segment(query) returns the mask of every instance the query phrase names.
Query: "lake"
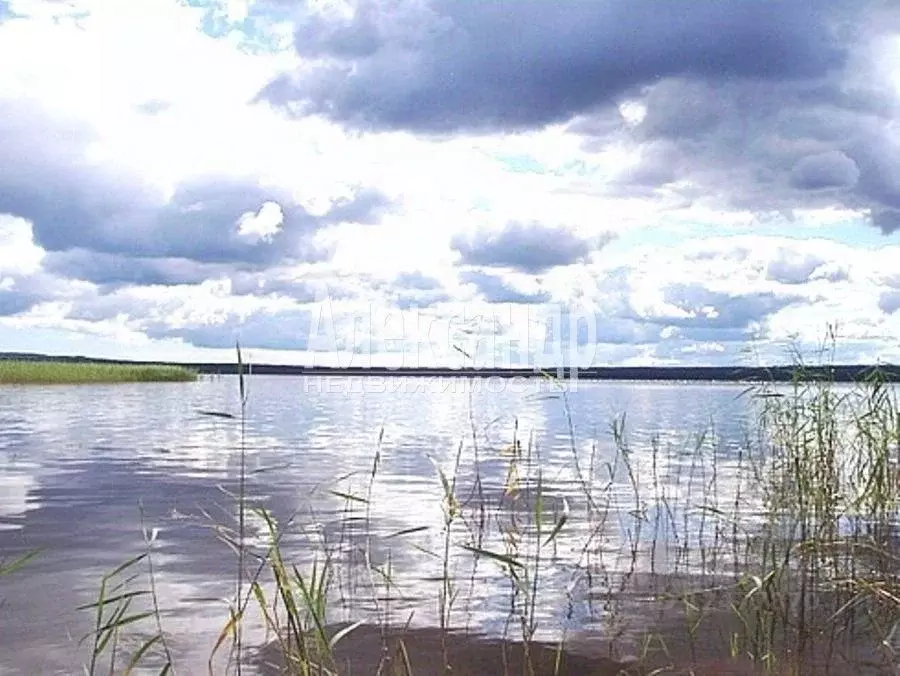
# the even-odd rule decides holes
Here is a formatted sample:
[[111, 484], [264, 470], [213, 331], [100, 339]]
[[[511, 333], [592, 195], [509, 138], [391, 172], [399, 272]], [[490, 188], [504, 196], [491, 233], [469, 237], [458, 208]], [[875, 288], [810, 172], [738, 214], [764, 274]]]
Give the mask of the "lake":
[[[625, 637], [647, 623], [628, 608], [640, 600], [642, 575], [726, 575], [740, 559], [734, 522], [715, 515], [740, 514], [743, 529], [759, 515], [759, 498], [745, 478], [752, 470], [754, 404], [740, 384], [580, 381], [564, 395], [552, 381], [443, 378], [250, 377], [244, 423], [208, 412], [240, 415], [238, 378], [224, 375], [187, 383], [96, 386], [0, 387], [0, 559], [38, 546], [43, 551], [24, 568], [0, 581], [0, 674], [72, 674], [89, 661], [88, 646], [78, 642], [91, 629], [92, 613], [75, 609], [96, 599], [102, 575], [143, 550], [142, 524], [155, 533], [152, 560], [161, 616], [182, 673], [204, 673], [212, 647], [228, 616], [225, 601], [234, 593], [236, 555], [217, 535], [216, 524], [233, 526], [243, 447], [245, 455], [247, 501], [267, 507], [282, 524], [294, 516], [283, 546], [301, 571], [326, 552], [342, 564], [333, 585], [330, 621], [384, 620], [422, 627], [439, 626], [444, 575], [444, 477], [455, 477], [460, 517], [452, 526], [448, 568], [455, 596], [448, 623], [498, 636], [508, 631], [511, 602], [509, 566], [477, 552], [507, 552], [521, 534], [521, 561], [539, 560], [540, 590], [527, 609], [538, 637], [577, 636], [615, 623]], [[249, 546], [261, 552], [266, 544], [264, 519], [250, 514], [245, 525]], [[538, 469], [545, 517], [537, 549], [526, 544], [536, 527], [534, 512]], [[624, 415], [624, 437], [617, 439], [612, 424]], [[250, 639], [262, 641], [265, 635], [248, 630]], [[630, 584], [630, 602], [619, 599]]]

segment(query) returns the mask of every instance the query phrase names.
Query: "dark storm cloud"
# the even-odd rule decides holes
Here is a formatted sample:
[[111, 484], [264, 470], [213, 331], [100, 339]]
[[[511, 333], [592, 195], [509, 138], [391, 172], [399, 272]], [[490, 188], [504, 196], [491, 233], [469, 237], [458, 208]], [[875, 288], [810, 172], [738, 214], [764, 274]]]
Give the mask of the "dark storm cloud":
[[200, 263], [189, 259], [175, 258], [138, 258], [115, 254], [103, 254], [76, 248], [72, 251], [47, 253], [42, 261], [44, 270], [63, 279], [74, 279], [88, 281], [98, 285], [100, 293], [106, 295], [131, 286], [162, 286], [195, 285], [214, 280], [227, 280], [234, 296], [287, 297], [302, 303], [315, 302], [324, 299], [350, 299], [358, 297], [358, 289], [370, 287], [370, 281], [363, 275], [342, 276], [334, 273], [298, 276], [295, 270], [279, 267], [256, 270], [246, 265]]
[[871, 218], [873, 224], [887, 234], [900, 230], [900, 209], [875, 207], [872, 211]]
[[[317, 247], [310, 237], [320, 228], [343, 221], [350, 214], [365, 219], [375, 201], [366, 193], [362, 205], [352, 200], [337, 204], [321, 217], [311, 215], [302, 207], [291, 203], [287, 195], [260, 186], [251, 180], [210, 177], [179, 186], [170, 200], [138, 194], [133, 202], [122, 186], [112, 186], [123, 191], [97, 202], [79, 194], [80, 187], [72, 184], [70, 193], [58, 192], [55, 198], [46, 199], [38, 184], [12, 186], [0, 184], [0, 210], [33, 221], [36, 242], [48, 251], [65, 251], [78, 247], [102, 253], [165, 258], [180, 258], [209, 263], [244, 263], [265, 267], [284, 260], [318, 261], [328, 257], [328, 252]], [[283, 225], [271, 237], [262, 239], [239, 234], [237, 223], [244, 215], [256, 213], [267, 202], [277, 203], [284, 211]]]
[[575, 1], [560, 3], [533, 0], [505, 3], [428, 0], [412, 3], [358, 0], [353, 17], [307, 13], [296, 23], [295, 48], [307, 60], [302, 70], [269, 83], [260, 96], [299, 115], [323, 114], [353, 127], [440, 132], [533, 128], [564, 121], [614, 101], [621, 93], [672, 76], [722, 80], [740, 78], [778, 81], [821, 76], [843, 64], [847, 53], [831, 32], [833, 22], [856, 6], [840, 0], [799, 0], [794, 2], [726, 0], [697, 3], [650, 0]]
[[[303, 12], [296, 26], [295, 47], [304, 60], [301, 68], [272, 82], [259, 96], [296, 115], [321, 114], [353, 128], [403, 129], [426, 134], [518, 130], [568, 122], [572, 133], [583, 135], [588, 151], [631, 141], [637, 161], [613, 182], [613, 194], [649, 198], [662, 186], [674, 187], [687, 204], [700, 201], [753, 212], [791, 214], [797, 209], [837, 206], [867, 212], [872, 223], [887, 233], [900, 228], [900, 138], [891, 125], [900, 110], [892, 83], [885, 81], [884, 37], [900, 32], [900, 6], [886, 0], [774, 0], [685, 3], [668, 0], [491, 3], [424, 0], [414, 3], [359, 0], [351, 17]], [[625, 124], [617, 106], [624, 100], [641, 100], [647, 113], [635, 127]]]
[[564, 228], [543, 226], [537, 223], [511, 223], [500, 232], [480, 231], [470, 237], [459, 235], [453, 238], [450, 246], [461, 254], [461, 263], [471, 265], [510, 268], [533, 274], [539, 274], [557, 266], [563, 266], [585, 261], [593, 250], [601, 248], [612, 239], [612, 235], [605, 235], [594, 240], [583, 238]]
[[228, 267], [222, 265], [204, 264], [186, 258], [141, 258], [118, 254], [100, 253], [84, 249], [72, 249], [67, 251], [48, 252], [43, 259], [43, 267], [47, 271], [65, 278], [78, 279], [93, 282], [103, 287], [113, 288], [132, 285], [144, 286], [160, 285], [198, 284], [208, 279], [219, 277], [227, 271]]
[[831, 188], [852, 188], [859, 179], [860, 171], [855, 161], [839, 150], [833, 150], [815, 155], [809, 155], [802, 158], [794, 165], [791, 174], [791, 183], [798, 188], [808, 190], [815, 190]]
[[[894, 130], [894, 118], [883, 119], [879, 124], [859, 125], [859, 128], [846, 130], [855, 133], [855, 138], [848, 142], [843, 142], [849, 155], [855, 159], [861, 171], [860, 179], [856, 190], [851, 193], [864, 206], [871, 208], [873, 222], [885, 232], [890, 233], [900, 228], [900, 135]], [[896, 110], [900, 110], [899, 104]]]
[[597, 111], [570, 124], [570, 131], [584, 136], [586, 150], [602, 150], [612, 143], [633, 143], [635, 164], [622, 173], [613, 184], [613, 192], [621, 196], [647, 197], [666, 184], [686, 199], [762, 214], [779, 213], [792, 217], [795, 209], [837, 207], [868, 212], [871, 222], [887, 233], [900, 227], [900, 138], [894, 124], [900, 105], [894, 85], [885, 77], [893, 67], [888, 38], [900, 34], [900, 5], [873, 0], [859, 2], [855, 15], [848, 15], [833, 38], [846, 55], [841, 67], [791, 79], [778, 78], [728, 79], [691, 75], [666, 78], [628, 97], [645, 106], [645, 116], [632, 126], [626, 125], [616, 109]]
[[[376, 223], [390, 202], [378, 192], [362, 187], [355, 194], [335, 201], [323, 215], [311, 215], [284, 190], [262, 186], [254, 177], [210, 176], [181, 183], [168, 197], [121, 167], [87, 162], [84, 156], [94, 138], [89, 129], [58, 120], [25, 101], [0, 101], [0, 213], [9, 213], [32, 221], [35, 242], [50, 252], [66, 252], [77, 248], [102, 254], [142, 258], [181, 259], [209, 264], [242, 264], [262, 269], [281, 262], [322, 260], [331, 254], [317, 246], [312, 238], [320, 228], [344, 222]], [[239, 234], [238, 222], [248, 214], [255, 214], [267, 203], [276, 203], [283, 211], [283, 223], [271, 237], [263, 238]], [[166, 277], [165, 270], [146, 270], [133, 274]]]
[[491, 303], [509, 303], [530, 304], [545, 303], [551, 301], [551, 296], [545, 292], [536, 292], [532, 293], [522, 292], [506, 282], [501, 276], [474, 270], [466, 270], [459, 273], [460, 280], [464, 283], [474, 285], [485, 300]]
[[[800, 91], [796, 88], [732, 86], [708, 90], [709, 100], [728, 101], [727, 110], [703, 134], [655, 140], [653, 126], [638, 126], [633, 139], [641, 144], [665, 144], [665, 153], [641, 152], [640, 162], [624, 180], [624, 193], [645, 194], [648, 184], [658, 187], [677, 179], [695, 186], [688, 196], [725, 202], [727, 206], [759, 212], [834, 206], [871, 210], [873, 222], [887, 232], [897, 228], [900, 211], [900, 140], [891, 130], [890, 117], [880, 108], [878, 92], [856, 91], [853, 101], [829, 87]], [[654, 102], [650, 99], [646, 119], [667, 115], [679, 104], [673, 99]]]

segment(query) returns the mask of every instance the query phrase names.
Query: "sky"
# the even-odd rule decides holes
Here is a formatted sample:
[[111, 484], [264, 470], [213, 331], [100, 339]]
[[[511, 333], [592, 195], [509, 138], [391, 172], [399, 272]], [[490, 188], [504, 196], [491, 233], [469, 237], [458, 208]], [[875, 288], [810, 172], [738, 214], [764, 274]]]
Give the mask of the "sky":
[[787, 363], [798, 353], [813, 361], [832, 340], [837, 362], [897, 362], [900, 353], [900, 6], [886, 0], [522, 0], [510, 1], [404, 0], [0, 0], [0, 350], [171, 361], [233, 361], [236, 341], [254, 362], [355, 366], [744, 365]]

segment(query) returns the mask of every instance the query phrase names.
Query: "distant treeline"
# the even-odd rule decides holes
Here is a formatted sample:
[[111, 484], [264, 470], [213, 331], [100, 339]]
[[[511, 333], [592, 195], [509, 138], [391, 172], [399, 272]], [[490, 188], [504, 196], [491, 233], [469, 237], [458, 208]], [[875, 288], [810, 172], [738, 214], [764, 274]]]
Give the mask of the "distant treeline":
[[[584, 380], [637, 380], [654, 381], [789, 382], [793, 380], [826, 379], [835, 382], [853, 382], [876, 377], [889, 382], [900, 382], [900, 365], [817, 365], [804, 367], [794, 366], [752, 367], [735, 366], [715, 367], [696, 366], [686, 367], [673, 366], [661, 367], [595, 367], [574, 369], [574, 376]], [[573, 371], [567, 368], [550, 368], [539, 371], [531, 369], [475, 368], [398, 368], [370, 367], [348, 368], [262, 364], [252, 364], [251, 372], [259, 375], [365, 376], [447, 377], [454, 376], [479, 377], [541, 377], [542, 373], [565, 379], [572, 377]], [[137, 361], [99, 359], [77, 356], [57, 356], [27, 353], [0, 353], [0, 360], [7, 359], [37, 361], [104, 363], [132, 365], [170, 365], [187, 367], [201, 374], [233, 375], [238, 373], [238, 363], [141, 362]]]

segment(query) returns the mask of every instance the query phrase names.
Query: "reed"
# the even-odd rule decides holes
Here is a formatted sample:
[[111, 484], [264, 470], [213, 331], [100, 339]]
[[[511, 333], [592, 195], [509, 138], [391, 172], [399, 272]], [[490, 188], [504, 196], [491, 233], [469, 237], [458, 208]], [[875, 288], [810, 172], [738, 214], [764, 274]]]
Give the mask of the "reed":
[[0, 360], [0, 385], [7, 384], [21, 385], [36, 384], [42, 385], [61, 384], [69, 385], [78, 384], [107, 383], [167, 382], [187, 382], [196, 380], [197, 374], [193, 371], [184, 367], [164, 365], [142, 365], [86, 362], [67, 362], [16, 360]]

